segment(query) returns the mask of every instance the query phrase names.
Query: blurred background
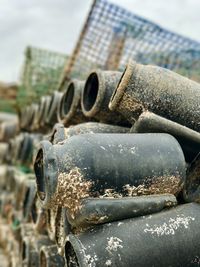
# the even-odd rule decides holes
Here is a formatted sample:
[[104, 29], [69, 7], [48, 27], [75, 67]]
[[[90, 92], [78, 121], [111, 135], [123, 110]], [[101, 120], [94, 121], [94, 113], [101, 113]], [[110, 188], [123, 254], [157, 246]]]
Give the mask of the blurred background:
[[[92, 0], [86, 0], [82, 1], [76, 0], [26, 0], [0, 0], [0, 76], [0, 80], [6, 82], [17, 82], [20, 75], [20, 69], [23, 63], [23, 54], [27, 45], [30, 45], [64, 53], [69, 55], [72, 51], [77, 40], [92, 3]], [[112, 0], [111, 2], [120, 5], [130, 11], [153, 21], [167, 29], [182, 34], [195, 40], [200, 41], [199, 20], [200, 0], [170, 0], [166, 1], [160, 0], [156, 0], [152, 1], [148, 0]]]

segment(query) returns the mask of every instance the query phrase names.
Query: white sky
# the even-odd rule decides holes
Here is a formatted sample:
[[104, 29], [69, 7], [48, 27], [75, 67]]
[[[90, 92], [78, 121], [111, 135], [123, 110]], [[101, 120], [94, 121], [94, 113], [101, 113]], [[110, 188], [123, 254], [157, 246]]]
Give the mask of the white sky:
[[[23, 55], [24, 50], [27, 45], [31, 45], [46, 48], [68, 54], [72, 51], [79, 34], [80, 30], [89, 10], [92, 0], [0, 0], [0, 80], [9, 82], [18, 80], [24, 56]], [[153, 21], [164, 27], [192, 38], [200, 41], [200, 32], [199, 28], [200, 20], [200, 0], [122, 0], [112, 0], [112, 2], [120, 5], [135, 13]]]

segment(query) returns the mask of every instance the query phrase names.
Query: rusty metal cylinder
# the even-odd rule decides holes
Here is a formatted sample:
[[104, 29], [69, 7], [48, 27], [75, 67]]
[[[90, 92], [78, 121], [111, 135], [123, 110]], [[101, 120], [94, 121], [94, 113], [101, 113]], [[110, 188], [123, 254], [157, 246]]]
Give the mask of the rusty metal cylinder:
[[42, 96], [40, 99], [40, 100], [38, 104], [38, 110], [34, 119], [34, 123], [35, 127], [36, 130], [40, 129], [40, 127], [41, 123], [45, 108], [46, 102], [46, 96]]
[[40, 267], [63, 267], [65, 266], [65, 262], [63, 257], [58, 254], [57, 246], [56, 245], [52, 245], [50, 246], [43, 246], [40, 251]]
[[36, 267], [40, 266], [39, 263], [40, 249], [44, 246], [50, 246], [54, 244], [49, 240], [47, 236], [41, 236], [43, 235], [35, 236], [34, 237], [34, 232], [32, 236], [25, 236], [22, 241], [21, 250], [21, 254], [22, 262], [23, 266], [32, 267]]
[[49, 138], [49, 141], [54, 144], [56, 144], [72, 136], [81, 134], [92, 133], [127, 133], [131, 130], [129, 129], [130, 128], [113, 125], [95, 122], [85, 122], [87, 123], [83, 123], [72, 126], [65, 128], [63, 124], [57, 124], [55, 125], [51, 134]]
[[30, 132], [34, 129], [34, 122], [36, 114], [37, 114], [38, 106], [38, 105], [34, 103], [29, 106], [27, 106], [21, 116], [22, 116], [22, 129], [23, 129]]
[[29, 128], [31, 132], [33, 132], [37, 130], [37, 123], [36, 122], [38, 114], [39, 109], [39, 105], [38, 104], [34, 104], [33, 113], [32, 122]]
[[48, 125], [53, 126], [57, 121], [57, 109], [60, 101], [63, 95], [63, 93], [56, 91], [55, 90], [51, 96], [51, 99], [49, 104], [49, 108], [46, 119], [45, 120]]
[[32, 218], [31, 213], [32, 206], [36, 195], [36, 191], [35, 180], [33, 179], [27, 179], [27, 181], [25, 181], [23, 192], [22, 210], [22, 214], [23, 222], [30, 222]]
[[199, 230], [200, 210], [200, 205], [193, 203], [181, 205], [171, 209], [151, 215], [140, 217], [136, 219], [130, 219], [102, 225], [90, 231], [77, 235], [69, 235], [65, 248], [65, 257], [67, 262], [67, 266], [80, 267], [94, 266], [97, 267], [107, 266], [130, 267], [134, 266], [143, 267], [151, 266], [158, 267], [164, 267], [168, 266], [175, 267], [179, 267], [186, 266], [190, 267], [198, 265], [199, 258], [200, 234]]
[[50, 127], [46, 122], [47, 117], [48, 117], [51, 101], [51, 96], [47, 95], [45, 96], [44, 97], [44, 102], [42, 110], [43, 111], [42, 114], [40, 122], [40, 127], [42, 131], [48, 131]]
[[111, 123], [118, 124], [122, 123], [123, 125], [127, 124], [126, 120], [117, 112], [111, 112], [108, 107], [109, 102], [111, 96], [113, 92], [120, 80], [122, 73], [117, 71], [108, 71], [96, 70], [89, 75], [86, 81], [84, 89], [82, 93], [81, 104], [82, 110], [85, 116], [90, 118], [94, 118], [102, 122], [106, 122]]
[[57, 112], [58, 121], [66, 126], [72, 125], [73, 124], [77, 124], [83, 122], [88, 121], [88, 118], [85, 117], [81, 109], [81, 97], [85, 82], [83, 81], [76, 80], [72, 80], [67, 86], [66, 90], [65, 90], [59, 105]]
[[67, 217], [70, 224], [75, 228], [80, 228], [82, 229], [96, 225], [120, 220], [142, 216], [159, 212], [166, 208], [172, 207], [177, 205], [177, 201], [175, 195], [166, 194], [158, 195], [138, 196], [134, 196], [134, 192], [129, 191], [130, 196], [121, 198], [110, 198], [109, 196], [102, 198], [93, 198], [83, 199], [81, 203], [81, 209], [72, 217], [67, 211]]
[[133, 124], [138, 117], [143, 111], [148, 110], [166, 118], [186, 126], [196, 131], [200, 131], [200, 111], [199, 107], [200, 91], [200, 84], [167, 69], [156, 66], [146, 65], [142, 65], [135, 62], [130, 62], [127, 66], [121, 78], [121, 79], [112, 95], [109, 107], [112, 111], [118, 111]]
[[11, 138], [15, 137], [15, 135], [19, 132], [19, 128], [18, 121], [10, 121], [8, 122], [4, 122], [0, 124], [0, 141], [2, 142], [6, 142], [10, 140]]
[[181, 146], [183, 150], [186, 160], [186, 161], [191, 162], [199, 152], [200, 150], [200, 133], [193, 130], [187, 127], [181, 125], [170, 120], [166, 119], [151, 112], [147, 111], [141, 114], [138, 119], [134, 124], [131, 129], [130, 132], [135, 133], [167, 133], [172, 135], [177, 139]]
[[42, 141], [35, 160], [34, 167], [36, 178], [37, 190], [39, 198], [44, 206], [58, 205], [67, 207], [75, 212], [78, 207], [78, 203], [82, 198], [89, 197], [98, 197], [103, 195], [110, 189], [115, 196], [127, 195], [129, 185], [139, 194], [151, 194], [168, 193], [177, 194], [181, 189], [185, 179], [185, 159], [181, 148], [175, 138], [167, 134], [85, 134], [71, 137], [61, 144], [53, 145], [47, 141]]

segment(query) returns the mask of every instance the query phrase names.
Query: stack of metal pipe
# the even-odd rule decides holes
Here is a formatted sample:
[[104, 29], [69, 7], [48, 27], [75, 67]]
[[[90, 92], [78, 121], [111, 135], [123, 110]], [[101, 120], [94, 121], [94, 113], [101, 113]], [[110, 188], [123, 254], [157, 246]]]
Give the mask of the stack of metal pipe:
[[12, 135], [9, 127], [0, 126], [1, 146], [0, 160], [4, 170], [0, 173], [0, 201], [1, 215], [0, 244], [10, 261], [10, 266], [38, 266], [45, 267], [68, 266], [72, 267], [125, 266], [159, 267], [198, 266], [200, 262], [199, 250], [200, 244], [198, 225], [200, 217], [200, 191], [199, 186], [200, 152], [200, 84], [190, 80], [171, 71], [158, 67], [130, 62], [123, 72], [97, 70], [90, 73], [85, 81], [73, 80], [64, 83], [60, 91], [56, 91], [50, 96], [43, 96], [39, 103], [34, 103], [20, 112], [18, 126], [12, 128]]

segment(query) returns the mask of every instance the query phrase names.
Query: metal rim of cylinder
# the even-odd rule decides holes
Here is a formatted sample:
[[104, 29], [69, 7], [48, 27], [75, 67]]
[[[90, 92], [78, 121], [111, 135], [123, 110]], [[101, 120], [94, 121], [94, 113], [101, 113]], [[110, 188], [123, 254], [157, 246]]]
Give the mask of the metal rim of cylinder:
[[39, 128], [43, 115], [45, 107], [46, 99], [45, 95], [44, 97], [43, 95], [40, 99], [39, 104], [39, 106], [36, 118], [35, 119], [35, 124], [37, 124], [37, 128]]
[[62, 97], [60, 110], [63, 118], [62, 121], [63, 124], [67, 124], [73, 117], [77, 110], [78, 106], [80, 102], [81, 95], [80, 88], [80, 83], [81, 81], [76, 80], [72, 80], [68, 85], [66, 90]]
[[[52, 148], [52, 144], [48, 141], [43, 141], [40, 145], [37, 152], [34, 163], [34, 169], [36, 177], [36, 181], [37, 193], [38, 196], [40, 201], [44, 206], [49, 202], [50, 198], [49, 194], [50, 194], [52, 190], [53, 189], [48, 187], [47, 179], [52, 181], [54, 180], [53, 178], [56, 172], [52, 173], [51, 170], [48, 174], [44, 171], [49, 169], [48, 168], [48, 164], [47, 155], [48, 151]], [[56, 165], [57, 167], [57, 163], [55, 159], [53, 154], [51, 154], [52, 158], [51, 162], [54, 166], [53, 167], [54, 170], [57, 170]], [[57, 176], [57, 171], [56, 174]]]
[[45, 121], [47, 122], [45, 123], [51, 124], [56, 122], [51, 120], [55, 120], [55, 117], [57, 121], [57, 110], [60, 100], [62, 97], [63, 93], [56, 91], [54, 91], [52, 95], [51, 94], [50, 99], [51, 97], [48, 109], [47, 116]]
[[48, 113], [50, 105], [51, 97], [48, 95], [47, 94], [44, 98], [44, 106], [43, 113], [41, 117], [40, 126], [43, 127], [46, 125], [46, 120]]
[[125, 69], [117, 86], [113, 92], [113, 93], [110, 100], [109, 105], [109, 109], [112, 111], [116, 110], [116, 108], [118, 105], [120, 101], [123, 96], [125, 89], [126, 88], [134, 70], [136, 65], [137, 64], [133, 62], [135, 61], [130, 60]]
[[85, 84], [84, 88], [82, 92], [81, 103], [82, 110], [85, 116], [90, 117], [94, 117], [100, 110], [102, 99], [106, 89], [105, 86], [105, 81], [103, 77], [102, 73], [99, 69], [95, 71], [91, 72], [86, 81]]

